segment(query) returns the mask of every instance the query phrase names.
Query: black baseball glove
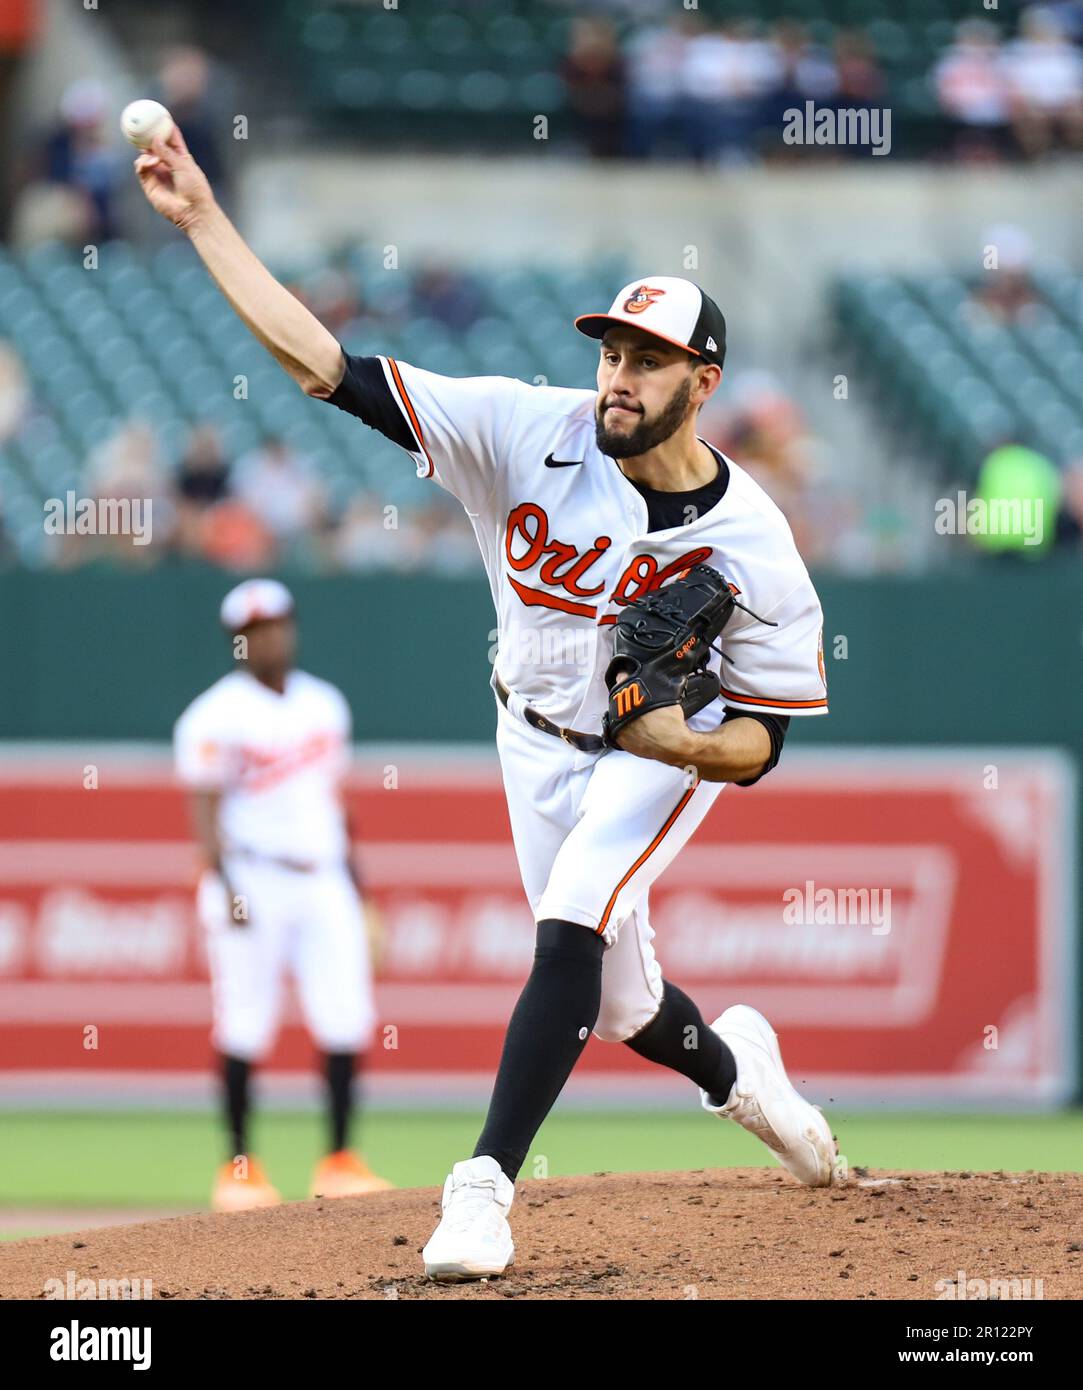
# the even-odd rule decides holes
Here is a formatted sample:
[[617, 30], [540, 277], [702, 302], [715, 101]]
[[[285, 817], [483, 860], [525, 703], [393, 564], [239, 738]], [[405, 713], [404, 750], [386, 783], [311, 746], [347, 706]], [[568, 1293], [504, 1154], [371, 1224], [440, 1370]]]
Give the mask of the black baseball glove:
[[700, 563], [658, 589], [625, 605], [617, 618], [613, 657], [604, 674], [609, 693], [609, 708], [603, 719], [603, 735], [610, 747], [618, 747], [617, 736], [628, 723], [655, 708], [679, 704], [686, 718], [705, 708], [721, 693], [718, 677], [707, 669], [711, 646], [733, 614], [735, 597], [719, 571]]

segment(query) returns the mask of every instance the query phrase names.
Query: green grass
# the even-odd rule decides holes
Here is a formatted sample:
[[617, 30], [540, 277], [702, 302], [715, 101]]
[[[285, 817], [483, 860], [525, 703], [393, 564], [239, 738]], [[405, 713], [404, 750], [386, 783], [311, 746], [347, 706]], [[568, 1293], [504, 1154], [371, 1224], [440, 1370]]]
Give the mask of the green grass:
[[[223, 1156], [221, 1132], [214, 1114], [182, 1112], [12, 1112], [0, 1112], [0, 1207], [110, 1206], [189, 1207], [206, 1205], [214, 1167]], [[1050, 1115], [968, 1115], [883, 1113], [831, 1114], [850, 1165], [904, 1169], [1083, 1170], [1083, 1109]], [[552, 1116], [539, 1135], [523, 1170], [523, 1178], [608, 1171], [639, 1171], [775, 1164], [770, 1154], [749, 1135], [698, 1112], [591, 1113], [569, 1110]], [[476, 1112], [384, 1111], [365, 1114], [360, 1139], [373, 1166], [400, 1186], [438, 1185], [454, 1161], [471, 1153], [481, 1118]], [[322, 1118], [314, 1113], [266, 1111], [257, 1120], [253, 1145], [286, 1199], [304, 1198], [323, 1134]]]

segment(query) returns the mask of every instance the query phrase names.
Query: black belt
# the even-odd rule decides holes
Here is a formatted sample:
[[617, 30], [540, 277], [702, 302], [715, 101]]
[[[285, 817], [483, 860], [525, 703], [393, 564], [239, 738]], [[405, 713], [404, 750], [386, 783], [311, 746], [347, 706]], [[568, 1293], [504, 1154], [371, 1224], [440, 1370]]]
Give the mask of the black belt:
[[[568, 728], [559, 727], [545, 716], [527, 704], [523, 710], [523, 717], [530, 726], [542, 732], [561, 739], [582, 752], [589, 753], [603, 751], [607, 746], [604, 739], [598, 735], [584, 733]], [[495, 689], [503, 705], [508, 707], [511, 692], [497, 673], [495, 679]]]

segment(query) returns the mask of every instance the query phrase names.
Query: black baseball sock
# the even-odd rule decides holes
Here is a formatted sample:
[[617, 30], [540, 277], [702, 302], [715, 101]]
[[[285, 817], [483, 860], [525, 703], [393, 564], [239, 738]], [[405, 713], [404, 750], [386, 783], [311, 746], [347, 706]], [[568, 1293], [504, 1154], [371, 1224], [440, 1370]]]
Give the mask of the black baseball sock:
[[222, 1092], [226, 1123], [232, 1147], [229, 1157], [246, 1154], [247, 1150], [251, 1063], [246, 1059], [222, 1054], [221, 1060], [222, 1079], [223, 1087]]
[[335, 1153], [347, 1147], [354, 1095], [355, 1053], [327, 1053], [325, 1057], [325, 1073], [327, 1082], [328, 1094], [331, 1153]]
[[668, 980], [663, 980], [663, 1003], [655, 1019], [626, 1043], [632, 1050], [651, 1061], [671, 1068], [688, 1077], [708, 1093], [712, 1106], [725, 1105], [736, 1078], [736, 1064], [731, 1051], [703, 1019], [693, 1000]]
[[603, 940], [587, 927], [553, 918], [538, 923], [533, 967], [511, 1017], [484, 1128], [474, 1150], [474, 1156], [491, 1155], [514, 1183], [533, 1139], [556, 1100], [581, 1053], [596, 1022], [600, 1008]]

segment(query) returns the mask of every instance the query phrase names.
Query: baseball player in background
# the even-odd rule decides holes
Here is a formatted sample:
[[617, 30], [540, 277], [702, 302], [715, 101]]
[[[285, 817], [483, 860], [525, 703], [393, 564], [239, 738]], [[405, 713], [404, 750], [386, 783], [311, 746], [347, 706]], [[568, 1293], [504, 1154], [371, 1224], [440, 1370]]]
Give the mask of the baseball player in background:
[[348, 1145], [355, 1071], [374, 1029], [374, 1012], [368, 938], [341, 785], [349, 760], [351, 717], [345, 697], [334, 686], [295, 668], [296, 628], [292, 596], [277, 580], [253, 579], [236, 586], [221, 603], [221, 623], [233, 642], [236, 667], [193, 701], [174, 726], [176, 775], [190, 791], [193, 820], [205, 865], [198, 887], [197, 910], [206, 938], [213, 993], [213, 1038], [220, 1060], [230, 1154], [218, 1171], [211, 1201], [216, 1210], [236, 1210], [277, 1204], [280, 1199], [259, 1161], [249, 1152], [251, 1068], [273, 1047], [285, 973], [293, 974], [308, 1029], [324, 1056], [329, 1109], [329, 1149], [314, 1171], [311, 1194], [337, 1198], [389, 1188]]
[[[418, 470], [461, 500], [477, 537], [499, 616], [498, 654], [492, 675], [500, 756], [516, 852], [537, 926], [534, 964], [511, 1018], [487, 1116], [472, 1156], [456, 1163], [444, 1186], [441, 1221], [422, 1254], [429, 1277], [453, 1280], [500, 1274], [514, 1258], [508, 1217], [517, 1173], [592, 1032], [691, 1078], [708, 1113], [734, 1120], [768, 1145], [791, 1174], [810, 1186], [829, 1185], [835, 1175], [836, 1147], [828, 1121], [789, 1084], [773, 1029], [755, 1009], [735, 1004], [708, 1026], [692, 999], [661, 974], [649, 920], [648, 891], [704, 818], [725, 784], [750, 785], [776, 766], [790, 717], [826, 713], [821, 607], [782, 513], [747, 473], [696, 435], [697, 413], [719, 387], [726, 346], [724, 318], [711, 299], [689, 280], [649, 275], [619, 290], [608, 312], [584, 315], [576, 325], [600, 344], [596, 390], [532, 386], [503, 377], [453, 380], [386, 357], [353, 357], [263, 266], [222, 212], [177, 131], [136, 160], [137, 175], [152, 206], [183, 229], [238, 315], [307, 394], [351, 412], [407, 450]], [[687, 720], [679, 706], [654, 709], [626, 725], [613, 749], [601, 737], [615, 620], [624, 605], [704, 562], [717, 567], [744, 604], [722, 634], [725, 661], [712, 657], [722, 696]]]

